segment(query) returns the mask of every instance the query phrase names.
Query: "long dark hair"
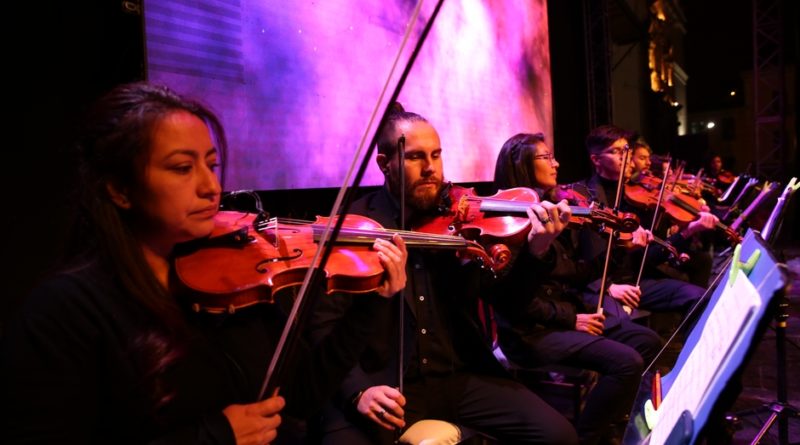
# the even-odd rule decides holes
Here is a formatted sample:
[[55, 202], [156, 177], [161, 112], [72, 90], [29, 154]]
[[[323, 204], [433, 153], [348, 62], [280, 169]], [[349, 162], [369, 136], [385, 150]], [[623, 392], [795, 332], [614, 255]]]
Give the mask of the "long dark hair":
[[494, 179], [494, 184], [497, 189], [507, 189], [517, 187], [525, 187], [537, 189], [541, 188], [536, 182], [533, 167], [533, 158], [536, 153], [536, 144], [544, 141], [544, 135], [540, 133], [519, 133], [508, 139], [503, 145], [497, 157]]
[[81, 183], [76, 228], [72, 233], [75, 241], [69, 251], [77, 262], [98, 261], [109, 270], [125, 291], [148, 314], [140, 332], [132, 338], [132, 350], [142, 367], [143, 382], [152, 391], [156, 409], [167, 402], [170, 397], [160, 378], [181, 353], [181, 344], [186, 332], [186, 323], [175, 299], [160, 283], [146, 261], [132, 228], [130, 214], [113, 203], [107, 185], [112, 184], [117, 190], [136, 189], [142, 178], [151, 151], [152, 137], [155, 128], [163, 118], [176, 111], [186, 111], [198, 117], [208, 125], [223, 162], [226, 156], [226, 140], [221, 123], [211, 110], [200, 103], [183, 97], [165, 87], [140, 82], [118, 86], [95, 103], [88, 114], [83, 135], [78, 144]]

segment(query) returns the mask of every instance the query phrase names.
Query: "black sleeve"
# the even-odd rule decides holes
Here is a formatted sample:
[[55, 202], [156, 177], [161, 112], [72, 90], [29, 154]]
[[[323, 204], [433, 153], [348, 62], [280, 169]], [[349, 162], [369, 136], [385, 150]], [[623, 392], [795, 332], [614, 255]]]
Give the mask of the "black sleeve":
[[321, 408], [324, 402], [332, 397], [344, 382], [346, 387], [371, 336], [391, 305], [390, 299], [384, 298], [375, 293], [349, 295], [345, 294], [322, 295], [316, 306], [306, 333], [308, 341], [304, 342], [305, 354], [298, 355], [297, 363], [291, 367], [297, 372], [284, 392], [287, 402], [286, 412], [300, 416], [306, 417], [315, 413]]
[[513, 263], [513, 269], [508, 277], [497, 281], [489, 293], [493, 296], [492, 303], [495, 309], [510, 322], [514, 324], [520, 323], [525, 324], [533, 323], [550, 327], [574, 328], [576, 317], [575, 307], [570, 303], [553, 299], [540, 298], [538, 294], [542, 291], [542, 284], [550, 280], [552, 274], [556, 271], [571, 267], [568, 263], [572, 260], [565, 255], [563, 247], [559, 241], [555, 240], [549, 251], [541, 258], [535, 258], [524, 249]]
[[[92, 440], [93, 422], [99, 409], [98, 362], [95, 351], [100, 332], [96, 330], [91, 322], [91, 314], [79, 310], [54, 296], [68, 291], [55, 286], [46, 286], [36, 290], [21, 313], [16, 316], [9, 325], [3, 340], [0, 370], [3, 434], [12, 443], [87, 443]], [[70, 284], [65, 282], [63, 288]]]
[[[107, 397], [114, 387], [135, 385], [135, 379], [119, 381], [108, 375], [109, 365], [119, 369], [130, 365], [109, 357], [108, 350], [124, 349], [115, 328], [127, 324], [126, 314], [115, 309], [113, 305], [97, 304], [103, 298], [112, 299], [118, 295], [99, 294], [91, 290], [92, 285], [60, 277], [44, 283], [31, 294], [25, 306], [10, 323], [5, 333], [0, 351], [0, 426], [6, 443], [95, 443], [98, 439], [101, 419], [111, 410], [122, 417], [143, 416], [134, 406], [118, 406], [118, 401], [109, 403]], [[219, 411], [167, 430], [158, 438], [150, 437], [155, 430], [154, 425], [142, 425], [142, 431], [120, 431], [120, 440], [129, 443], [137, 441], [131, 437], [140, 437], [142, 443], [235, 445], [233, 432], [225, 416]], [[120, 425], [134, 425], [122, 419]]]

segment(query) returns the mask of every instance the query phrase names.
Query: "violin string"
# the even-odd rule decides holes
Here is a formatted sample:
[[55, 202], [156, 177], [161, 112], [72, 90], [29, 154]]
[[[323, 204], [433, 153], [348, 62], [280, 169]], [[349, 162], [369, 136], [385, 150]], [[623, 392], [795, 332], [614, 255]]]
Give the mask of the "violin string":
[[[463, 237], [453, 235], [431, 234], [421, 232], [402, 230], [392, 230], [381, 228], [370, 229], [350, 228], [343, 228], [341, 233], [346, 235], [368, 237], [379, 237], [383, 239], [388, 239], [395, 234], [399, 234], [406, 241], [449, 243], [461, 246], [465, 245], [466, 241]], [[278, 223], [289, 225], [304, 225], [312, 227], [315, 233], [319, 233], [324, 226], [323, 224], [315, 224], [309, 221], [287, 218], [274, 218], [270, 220], [263, 222], [257, 224], [256, 230], [260, 231], [274, 229]]]
[[[674, 191], [670, 198], [670, 202], [671, 202], [692, 215], [693, 216], [699, 216], [699, 211], [695, 207], [678, 196], [674, 195]], [[715, 227], [724, 231], [728, 232], [733, 230], [728, 226], [718, 221], [715, 223]]]
[[[653, 214], [650, 229], [651, 235], [654, 230], [656, 225], [659, 214], [659, 210], [664, 196], [667, 180], [667, 176], [669, 173], [669, 169], [667, 169], [663, 174], [659, 194]], [[635, 286], [639, 287], [641, 280], [649, 246], [648, 242], [644, 247], [638, 275]]]
[[[521, 212], [520, 213], [525, 214], [527, 210], [534, 202], [532, 201], [519, 201], [496, 198], [466, 197], [468, 201], [478, 202], [492, 204], [485, 209], [481, 206], [481, 210], [492, 211]], [[574, 205], [568, 205], [574, 216], [592, 216], [592, 212], [591, 207], [578, 206]]]

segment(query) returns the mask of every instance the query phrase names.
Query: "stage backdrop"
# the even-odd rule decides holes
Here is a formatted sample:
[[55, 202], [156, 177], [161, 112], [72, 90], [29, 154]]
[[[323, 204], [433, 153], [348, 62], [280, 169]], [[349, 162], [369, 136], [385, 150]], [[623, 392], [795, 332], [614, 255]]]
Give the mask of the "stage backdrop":
[[[407, 50], [402, 54], [399, 68], [403, 68], [433, 9], [436, 0], [425, 0], [418, 22], [409, 24], [416, 2], [411, 0], [336, 0], [310, 1], [200, 0], [161, 0], [144, 2], [148, 79], [202, 99], [222, 117], [231, 146], [225, 187], [229, 190], [246, 188], [265, 190], [340, 186], [367, 126], [368, 120], [408, 26], [414, 26]], [[546, 0], [446, 0], [399, 98], [407, 110], [424, 114], [441, 133], [446, 178], [458, 182], [492, 180], [496, 153], [507, 138], [521, 131], [544, 131], [552, 144], [551, 85]], [[371, 165], [364, 183], [374, 185], [383, 182], [377, 168]]]

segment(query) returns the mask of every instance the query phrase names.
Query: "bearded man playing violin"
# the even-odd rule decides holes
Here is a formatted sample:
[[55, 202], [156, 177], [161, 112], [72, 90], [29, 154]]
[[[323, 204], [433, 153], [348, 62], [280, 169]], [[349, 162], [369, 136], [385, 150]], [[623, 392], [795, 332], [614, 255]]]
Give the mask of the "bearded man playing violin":
[[[367, 352], [345, 380], [338, 394], [322, 415], [321, 430], [323, 444], [351, 444], [392, 443], [394, 430], [403, 431], [421, 419], [436, 419], [459, 424], [492, 436], [502, 443], [533, 443], [564, 444], [577, 443], [577, 435], [568, 421], [523, 385], [511, 379], [495, 358], [478, 316], [479, 299], [512, 299], [517, 296], [494, 293], [497, 280], [474, 262], [466, 263], [449, 251], [412, 251], [408, 259], [408, 282], [404, 292], [396, 297], [404, 299], [404, 337], [402, 342], [403, 376], [398, 376], [398, 304], [383, 322], [385, 330], [371, 339]], [[406, 226], [412, 228], [422, 219], [438, 213], [445, 207], [448, 187], [443, 174], [443, 150], [436, 130], [425, 118], [397, 107], [379, 135], [377, 162], [385, 177], [385, 186], [354, 203], [353, 212], [372, 218], [386, 228], [396, 228], [401, 225], [400, 193], [405, 193]], [[570, 211], [566, 206], [540, 202], [527, 208], [531, 224], [526, 250], [532, 255], [545, 251], [569, 219]], [[312, 337], [319, 340], [325, 337], [331, 323], [340, 317], [346, 306], [342, 300], [323, 299], [312, 321]], [[404, 163], [401, 167], [397, 154], [401, 139], [405, 141]], [[399, 377], [403, 379], [403, 392], [398, 389]], [[401, 174], [405, 179], [405, 188], [400, 185]]]
[[[639, 307], [655, 312], [679, 312], [686, 314], [702, 297], [705, 291], [702, 287], [674, 279], [642, 279], [638, 287], [634, 285], [639, 265], [632, 261], [633, 256], [625, 249], [616, 249], [612, 257], [612, 264], [608, 280], [615, 285], [608, 286], [608, 294], [616, 301], [631, 308]], [[623, 168], [626, 179], [631, 175], [632, 163], [623, 164], [623, 156], [633, 138], [632, 133], [611, 124], [592, 129], [586, 139], [586, 145], [595, 173], [591, 178], [569, 186], [594, 201], [609, 207], [613, 207], [617, 189], [618, 179]], [[678, 249], [686, 245], [694, 234], [713, 228], [718, 221], [716, 217], [706, 212], [700, 212], [699, 217], [666, 240]], [[607, 245], [605, 239], [587, 232], [581, 242], [585, 249], [584, 258], [588, 260], [604, 253]], [[667, 252], [654, 244], [648, 249], [647, 264], [658, 264], [666, 260]], [[622, 200], [620, 209], [638, 214], [644, 226], [651, 216]], [[596, 304], [601, 283], [595, 282], [585, 296], [587, 304]], [[626, 317], [625, 313], [615, 308], [605, 307], [612, 316]], [[641, 233], [649, 239], [653, 237], [647, 230], [640, 228]]]
[[[653, 359], [661, 347], [660, 337], [655, 332], [628, 319], [624, 319], [612, 326], [604, 327], [605, 316], [582, 302], [582, 288], [602, 274], [600, 261], [579, 261], [578, 235], [585, 230], [595, 230], [590, 226], [566, 229], [552, 244], [548, 253], [542, 257], [522, 256], [517, 259], [505, 285], [526, 289], [526, 298], [498, 301], [495, 306], [500, 349], [514, 365], [530, 368], [559, 364], [596, 371], [600, 377], [588, 396], [576, 426], [582, 444], [597, 444], [614, 436], [612, 424], [621, 420], [631, 409], [645, 364]], [[561, 190], [557, 185], [557, 172], [559, 163], [541, 133], [521, 133], [510, 138], [503, 146], [498, 155], [495, 172], [495, 185], [500, 189], [523, 187], [533, 188], [546, 199], [557, 201]], [[534, 276], [536, 281], [532, 283], [525, 276]]]

